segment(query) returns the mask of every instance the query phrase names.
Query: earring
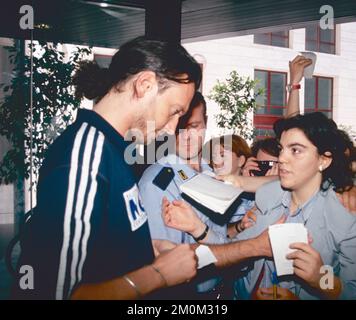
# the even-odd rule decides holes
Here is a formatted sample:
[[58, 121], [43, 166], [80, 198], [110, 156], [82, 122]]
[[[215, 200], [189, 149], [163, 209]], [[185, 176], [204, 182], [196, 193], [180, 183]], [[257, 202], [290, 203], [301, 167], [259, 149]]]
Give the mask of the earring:
[[319, 167], [319, 171], [322, 172], [323, 170], [323, 166], [321, 164]]

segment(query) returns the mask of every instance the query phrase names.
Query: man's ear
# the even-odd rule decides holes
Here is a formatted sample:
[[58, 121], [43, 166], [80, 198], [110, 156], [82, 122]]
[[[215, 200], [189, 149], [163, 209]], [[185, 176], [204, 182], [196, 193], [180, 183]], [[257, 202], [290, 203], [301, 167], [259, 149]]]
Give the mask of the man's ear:
[[143, 71], [139, 73], [138, 73], [136, 77], [133, 82], [133, 89], [135, 97], [140, 98], [144, 97], [146, 93], [152, 92], [152, 90], [156, 91], [158, 90], [158, 86], [156, 74], [152, 71]]

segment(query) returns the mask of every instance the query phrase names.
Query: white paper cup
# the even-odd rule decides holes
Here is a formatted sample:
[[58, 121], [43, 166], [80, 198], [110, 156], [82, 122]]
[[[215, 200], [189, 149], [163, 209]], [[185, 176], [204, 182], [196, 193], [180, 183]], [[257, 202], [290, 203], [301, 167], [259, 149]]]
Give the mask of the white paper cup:
[[312, 64], [304, 69], [304, 77], [307, 79], [311, 79], [313, 75], [316, 62], [317, 58], [317, 56], [315, 53], [311, 52], [300, 52], [301, 55], [308, 59], [310, 59], [312, 60]]

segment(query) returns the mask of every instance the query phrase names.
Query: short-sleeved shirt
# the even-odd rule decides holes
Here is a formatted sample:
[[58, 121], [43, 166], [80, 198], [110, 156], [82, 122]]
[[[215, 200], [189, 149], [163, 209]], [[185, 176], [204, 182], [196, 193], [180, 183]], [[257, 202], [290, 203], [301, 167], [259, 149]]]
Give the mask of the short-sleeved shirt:
[[[289, 211], [290, 197], [290, 192], [281, 188], [280, 181], [274, 181], [259, 188], [256, 194], [257, 219], [253, 227], [245, 230], [237, 236], [236, 240], [244, 240], [254, 238], [263, 232], [269, 225], [273, 224], [283, 215], [287, 215], [286, 223], [303, 223], [314, 241], [310, 244], [320, 255], [324, 264], [331, 267], [337, 277], [341, 280], [342, 288], [340, 299], [356, 299], [356, 217], [348, 212], [342, 205], [331, 187], [325, 191], [320, 190], [291, 216]], [[273, 266], [268, 259], [249, 260], [243, 267], [239, 280], [235, 282], [236, 297], [247, 300], [256, 285], [263, 268]], [[320, 297], [314, 293], [306, 283], [294, 275], [279, 278], [279, 285], [292, 291], [301, 299], [319, 299]], [[266, 281], [261, 286], [267, 286], [271, 285], [269, 277], [264, 277]], [[268, 275], [270, 272], [265, 269]]]
[[[165, 195], [169, 201], [178, 200], [182, 200], [181, 193], [179, 186], [196, 175], [197, 171], [190, 167], [185, 161], [174, 154], [171, 154], [166, 157], [161, 158], [160, 160], [146, 169], [139, 182], [140, 193], [148, 216], [149, 227], [152, 239], [161, 239], [169, 240], [177, 244], [184, 243], [197, 243], [190, 234], [166, 226], [162, 218], [161, 209], [162, 200]], [[195, 208], [195, 211], [200, 220], [209, 226], [209, 230], [207, 242], [211, 244], [222, 244], [230, 241], [227, 237], [227, 231], [226, 226], [219, 226], [212, 221], [205, 215]], [[153, 183], [154, 179], [165, 166], [173, 169], [175, 176], [164, 191]], [[207, 292], [216, 286], [222, 280], [218, 277], [198, 283], [196, 288], [197, 292]], [[201, 166], [202, 173], [212, 171], [208, 164], [202, 161]]]
[[[290, 212], [291, 192], [285, 191], [281, 200], [281, 205], [279, 209], [286, 217], [285, 223], [300, 223], [305, 225], [313, 211], [314, 204], [315, 204], [319, 196], [319, 191], [311, 197], [307, 202], [297, 209], [294, 213]], [[265, 259], [263, 269], [263, 276], [259, 285], [260, 288], [269, 288], [273, 286], [273, 274], [276, 270], [274, 261], [271, 257], [271, 259]], [[287, 289], [293, 293], [293, 294], [298, 295], [301, 289], [301, 287], [297, 282], [293, 280], [293, 277], [283, 277], [286, 279], [281, 278], [278, 284], [281, 287]], [[239, 288], [239, 282], [236, 287]]]
[[[173, 154], [170, 154], [149, 167], [145, 171], [139, 182], [140, 193], [142, 196], [143, 203], [148, 215], [148, 221], [152, 239], [165, 239], [177, 243], [196, 243], [193, 237], [187, 233], [168, 227], [164, 223], [161, 213], [161, 208], [162, 200], [165, 195], [169, 201], [178, 200], [182, 200], [181, 193], [179, 186], [196, 175], [197, 171], [190, 167], [184, 160]], [[195, 209], [196, 214], [202, 221], [208, 225], [211, 231], [209, 235], [208, 243], [215, 244], [219, 244], [229, 242], [227, 235], [226, 226], [220, 226], [211, 221], [206, 215]], [[164, 167], [169, 167], [173, 169], [175, 176], [164, 191], [153, 183], [154, 179]], [[202, 161], [201, 166], [202, 172], [211, 172], [212, 170], [207, 163]]]
[[18, 268], [24, 265], [32, 265], [34, 272], [34, 290], [22, 290], [17, 283], [15, 291], [19, 297], [33, 299], [68, 299], [75, 288], [82, 283], [96, 283], [113, 279], [152, 262], [154, 256], [147, 221], [147, 216], [142, 205], [134, 174], [124, 158], [125, 148], [129, 145], [112, 126], [94, 111], [86, 110], [79, 110], [77, 120], [53, 143], [41, 168], [37, 193], [37, 205], [31, 218], [26, 224]]
[[255, 201], [242, 198], [241, 204], [239, 206], [236, 211], [231, 218], [229, 222], [230, 223], [235, 223], [241, 220], [249, 210], [251, 210], [255, 205]]

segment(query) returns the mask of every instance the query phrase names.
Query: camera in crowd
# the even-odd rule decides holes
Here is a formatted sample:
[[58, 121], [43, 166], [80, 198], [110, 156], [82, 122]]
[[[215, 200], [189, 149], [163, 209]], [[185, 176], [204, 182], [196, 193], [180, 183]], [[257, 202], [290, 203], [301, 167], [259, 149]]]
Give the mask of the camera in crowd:
[[278, 161], [256, 161], [258, 164], [260, 171], [258, 170], [250, 170], [250, 174], [251, 173], [255, 176], [265, 176], [269, 169], [270, 170], [273, 166], [273, 165], [278, 163]]

